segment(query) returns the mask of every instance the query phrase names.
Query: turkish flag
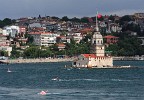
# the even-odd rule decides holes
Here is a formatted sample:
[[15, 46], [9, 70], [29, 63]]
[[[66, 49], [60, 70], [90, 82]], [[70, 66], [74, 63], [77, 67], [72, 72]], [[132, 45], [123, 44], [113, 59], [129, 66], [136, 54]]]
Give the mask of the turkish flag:
[[97, 18], [101, 18], [102, 16], [103, 15], [99, 14], [98, 13]]

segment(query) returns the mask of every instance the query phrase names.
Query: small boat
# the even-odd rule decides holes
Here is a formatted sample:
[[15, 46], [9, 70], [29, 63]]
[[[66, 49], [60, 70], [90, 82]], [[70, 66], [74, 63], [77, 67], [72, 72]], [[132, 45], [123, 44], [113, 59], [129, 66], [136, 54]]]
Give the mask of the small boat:
[[12, 72], [8, 67], [7, 73], [8, 72]]
[[54, 81], [59, 80], [59, 78], [57, 77], [52, 79]]
[[42, 95], [46, 95], [47, 93], [47, 91], [43, 91], [43, 90], [38, 94]]
[[2, 56], [0, 56], [0, 64], [9, 64], [8, 59], [8, 57]]

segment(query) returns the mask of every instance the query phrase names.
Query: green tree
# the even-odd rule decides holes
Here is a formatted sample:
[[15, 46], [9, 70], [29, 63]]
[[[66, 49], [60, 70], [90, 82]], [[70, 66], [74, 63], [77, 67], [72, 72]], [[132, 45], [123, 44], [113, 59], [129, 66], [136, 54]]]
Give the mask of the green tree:
[[0, 28], [2, 28], [7, 25], [2, 21], [0, 19]]
[[121, 48], [116, 44], [112, 44], [108, 46], [108, 48], [107, 46], [105, 50], [108, 52], [112, 52], [110, 53], [114, 56], [117, 56], [118, 54], [118, 52], [117, 51]]
[[67, 16], [64, 16], [64, 18], [63, 16], [61, 20], [63, 21], [67, 21], [65, 22], [69, 21], [69, 18]]
[[32, 44], [34, 40], [33, 36], [29, 35], [25, 35], [25, 37], [28, 37], [28, 44]]
[[15, 49], [14, 48], [11, 52], [11, 58], [19, 58], [21, 56], [21, 52]]
[[126, 23], [124, 22], [134, 21], [134, 20], [130, 15], [126, 15], [120, 18], [120, 25], [124, 25]]
[[53, 19], [59, 20], [61, 18], [54, 16], [50, 17]]
[[141, 29], [139, 25], [140, 24], [137, 24], [133, 22], [131, 23], [130, 23], [126, 25], [123, 26], [122, 31], [125, 32], [123, 31], [128, 31], [129, 30], [130, 31], [137, 32], [139, 36], [141, 33]]
[[89, 23], [89, 21], [87, 17], [83, 17], [82, 19], [81, 17], [81, 22], [84, 23]]
[[115, 18], [113, 15], [110, 15], [108, 19], [114, 22]]
[[8, 56], [8, 52], [6, 51], [1, 50], [0, 52], [0, 56]]
[[12, 20], [8, 18], [6, 18], [2, 21], [7, 25], [11, 25], [12, 24]]
[[82, 21], [78, 18], [75, 17], [69, 20], [73, 21], [71, 22], [78, 22]]
[[40, 53], [40, 48], [37, 46], [32, 46], [34, 47], [30, 47], [24, 50], [24, 54], [23, 52], [24, 57], [29, 58], [38, 58]]

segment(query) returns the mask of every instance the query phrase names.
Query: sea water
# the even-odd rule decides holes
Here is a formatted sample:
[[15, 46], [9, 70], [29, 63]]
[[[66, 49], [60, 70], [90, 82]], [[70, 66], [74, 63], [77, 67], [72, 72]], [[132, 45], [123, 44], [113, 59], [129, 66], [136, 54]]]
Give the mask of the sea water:
[[[18, 64], [0, 65], [0, 100], [144, 100], [144, 61], [114, 61], [114, 65], [129, 65], [137, 67], [135, 68], [113, 69], [81, 69], [65, 68], [65, 65], [71, 65], [71, 62], [48, 63], [38, 63]], [[46, 95], [41, 95], [40, 92], [42, 91], [46, 91]], [[7, 71], [9, 68], [10, 72]]]

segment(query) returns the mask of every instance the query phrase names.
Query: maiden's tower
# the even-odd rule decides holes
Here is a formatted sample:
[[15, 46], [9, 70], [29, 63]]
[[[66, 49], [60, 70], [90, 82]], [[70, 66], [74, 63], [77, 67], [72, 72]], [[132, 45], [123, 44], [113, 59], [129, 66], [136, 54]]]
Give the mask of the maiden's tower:
[[113, 60], [112, 56], [109, 56], [105, 54], [105, 47], [103, 41], [103, 37], [99, 31], [97, 20], [97, 16], [96, 18], [96, 29], [93, 35], [92, 34], [91, 43], [90, 54], [83, 54], [79, 55], [77, 59], [73, 62], [73, 66], [75, 67], [79, 67], [94, 68], [112, 68], [113, 66]]

